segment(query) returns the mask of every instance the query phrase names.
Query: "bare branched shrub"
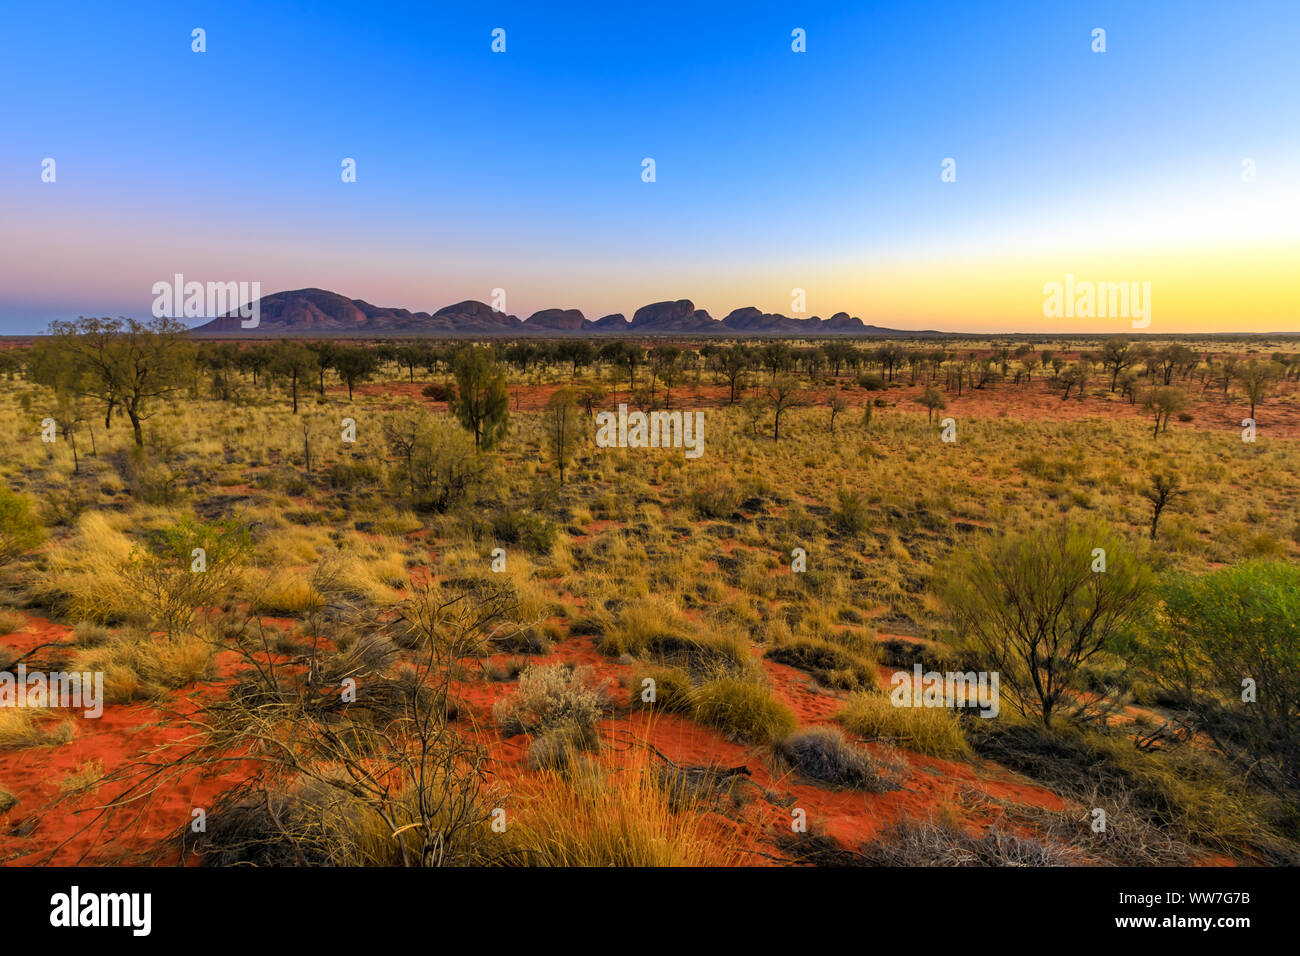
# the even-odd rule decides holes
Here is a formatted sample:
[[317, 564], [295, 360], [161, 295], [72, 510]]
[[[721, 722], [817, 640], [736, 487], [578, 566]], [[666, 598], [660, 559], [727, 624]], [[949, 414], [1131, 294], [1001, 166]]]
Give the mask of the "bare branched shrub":
[[122, 826], [121, 816], [141, 812], [152, 793], [175, 786], [180, 775], [213, 773], [233, 764], [247, 774], [212, 810], [212, 823], [205, 833], [181, 832], [181, 848], [216, 863], [373, 864], [428, 866], [489, 863], [508, 852], [489, 829], [493, 810], [503, 799], [489, 784], [484, 747], [455, 725], [461, 709], [456, 673], [462, 659], [487, 642], [513, 607], [505, 597], [485, 589], [452, 594], [428, 587], [408, 597], [393, 620], [376, 619], [345, 605], [336, 594], [324, 594], [326, 606], [361, 632], [343, 651], [324, 638], [310, 641], [302, 654], [287, 656], [277, 650], [278, 636], [252, 617], [226, 639], [238, 659], [226, 696], [191, 713], [170, 716], [190, 730], [183, 742], [163, 747], [105, 777], [106, 783], [123, 785], [88, 825]]
[[887, 767], [863, 750], [853, 745], [836, 727], [813, 727], [795, 733], [776, 746], [776, 752], [804, 776], [820, 782], [878, 792], [898, 789], [896, 778]]
[[887, 866], [988, 866], [1031, 867], [1064, 866], [1071, 862], [1067, 855], [1053, 845], [1015, 834], [998, 826], [990, 827], [978, 838], [947, 824], [910, 819], [898, 822], [861, 851], [867, 864]]

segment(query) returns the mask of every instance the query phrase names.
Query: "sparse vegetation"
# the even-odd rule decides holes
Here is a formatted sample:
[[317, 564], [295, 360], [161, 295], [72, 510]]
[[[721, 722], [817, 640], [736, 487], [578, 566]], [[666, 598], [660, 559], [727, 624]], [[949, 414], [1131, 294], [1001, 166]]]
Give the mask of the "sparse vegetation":
[[[186, 836], [182, 851], [216, 864], [745, 863], [756, 853], [797, 862], [916, 862], [925, 854], [963, 865], [1089, 863], [1184, 864], [1216, 854], [1247, 862], [1292, 862], [1300, 836], [1294, 754], [1291, 568], [1300, 552], [1291, 433], [1299, 365], [1284, 353], [1259, 366], [1267, 441], [1240, 442], [1250, 355], [1218, 342], [1178, 352], [1126, 342], [908, 343], [583, 344], [560, 338], [512, 343], [190, 343], [168, 355], [180, 377], [137, 402], [139, 443], [121, 392], [71, 375], [57, 340], [10, 352], [11, 388], [0, 410], [16, 436], [0, 500], [1, 665], [102, 671], [109, 709], [130, 704], [189, 741], [145, 791], [133, 790], [146, 742], [119, 741], [137, 761], [100, 760], [77, 716], [1, 707], [0, 748], [87, 747], [52, 784], [52, 806], [6, 779], [24, 814], [100, 828], [94, 845], [157, 853], [166, 834], [115, 824], [135, 801], [174, 800], [186, 772], [226, 773], [204, 837]], [[892, 812], [933, 761], [954, 761], [973, 794], [1001, 767], [1030, 777], [1042, 800], [999, 797], [1013, 831], [957, 802], [864, 846], [809, 833], [796, 848], [755, 824], [790, 794], [854, 788]], [[706, 454], [688, 461], [679, 449], [595, 448], [593, 414], [623, 401], [643, 410], [704, 408]], [[943, 707], [893, 707], [882, 668], [1000, 672], [1004, 713], [993, 721]], [[1115, 808], [1120, 818], [1105, 841], [1089, 839], [1078, 806]], [[941, 410], [959, 420], [960, 443], [943, 449], [929, 422]], [[276, 757], [257, 775], [225, 757], [250, 749]], [[365, 441], [340, 442], [335, 419], [352, 417]], [[675, 747], [718, 756], [714, 764], [680, 765]], [[491, 825], [498, 806], [510, 819], [506, 840]], [[47, 408], [61, 438], [39, 440]], [[1253, 679], [1257, 705], [1241, 700], [1243, 676]], [[93, 797], [107, 809], [71, 817]], [[1069, 806], [1046, 812], [1050, 791]]]

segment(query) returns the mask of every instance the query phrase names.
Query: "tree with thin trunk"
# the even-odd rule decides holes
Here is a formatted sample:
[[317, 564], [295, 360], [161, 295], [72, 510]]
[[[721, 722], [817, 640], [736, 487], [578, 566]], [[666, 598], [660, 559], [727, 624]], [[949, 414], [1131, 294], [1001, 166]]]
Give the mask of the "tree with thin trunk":
[[1071, 365], [1058, 375], [1057, 380], [1058, 386], [1063, 387], [1063, 401], [1068, 400], [1073, 389], [1077, 389], [1078, 400], [1082, 401], [1085, 397], [1087, 384], [1091, 376], [1091, 368], [1089, 363], [1082, 360]]
[[[966, 642], [983, 668], [1000, 674], [1000, 693], [1023, 715], [1036, 717], [1050, 730], [1054, 715], [1067, 703], [1083, 704], [1078, 697], [1080, 670], [1111, 641], [1141, 620], [1150, 604], [1152, 584], [1149, 569], [1124, 540], [1102, 524], [1064, 524], [959, 550], [937, 573], [941, 595], [960, 639]], [[1098, 571], [1098, 554], [1104, 563]]]
[[79, 455], [75, 438], [86, 420], [75, 398], [66, 394], [61, 397], [53, 417], [59, 433], [68, 440], [74, 459], [74, 475], [79, 474]]
[[1254, 420], [1257, 405], [1263, 402], [1274, 382], [1280, 377], [1281, 369], [1276, 363], [1253, 360], [1235, 366], [1231, 375], [1239, 382], [1250, 404], [1250, 418]]
[[936, 411], [940, 411], [946, 409], [946, 401], [942, 393], [936, 388], [930, 387], [925, 389], [916, 401], [928, 409], [929, 423], [933, 424], [933, 416]]
[[1188, 494], [1188, 489], [1182, 488], [1179, 476], [1172, 472], [1153, 472], [1150, 477], [1148, 485], [1143, 489], [1142, 494], [1151, 503], [1153, 508], [1150, 529], [1150, 540], [1156, 540], [1159, 519], [1169, 505], [1177, 498]]
[[550, 396], [545, 407], [545, 419], [548, 443], [556, 464], [560, 484], [564, 485], [566, 468], [578, 444], [578, 403], [575, 391], [568, 387], [559, 389]]
[[325, 378], [327, 371], [334, 366], [334, 361], [340, 350], [339, 346], [332, 341], [315, 341], [306, 345], [317, 357], [318, 391], [319, 395], [324, 397], [326, 393]]
[[834, 436], [836, 417], [847, 409], [848, 405], [847, 400], [837, 387], [826, 395], [824, 401], [830, 413], [829, 424], [829, 430], [832, 437]]
[[299, 387], [305, 382], [309, 382], [319, 371], [318, 358], [316, 352], [300, 343], [285, 339], [275, 347], [267, 369], [271, 374], [287, 381], [291, 396], [293, 414], [299, 414]]
[[720, 369], [729, 386], [729, 404], [734, 404], [737, 400], [737, 392], [743, 385], [743, 377], [746, 371], [751, 367], [753, 360], [749, 350], [744, 346], [738, 344], [733, 346], [720, 357]]
[[775, 378], [766, 390], [767, 403], [774, 411], [774, 428], [773, 437], [775, 442], [779, 442], [780, 427], [782, 415], [791, 408], [806, 404], [806, 400], [800, 392], [797, 380], [790, 376], [784, 375]]
[[509, 401], [505, 373], [496, 363], [490, 349], [474, 346], [465, 346], [457, 352], [454, 362], [454, 371], [457, 388], [457, 398], [452, 404], [452, 410], [464, 428], [473, 435], [476, 450], [490, 450], [504, 437], [509, 425]]
[[1134, 362], [1133, 348], [1129, 340], [1121, 336], [1109, 338], [1103, 345], [1100, 355], [1103, 367], [1111, 373], [1111, 384], [1110, 389], [1112, 393], [1116, 390], [1120, 373]]
[[1154, 414], [1153, 439], [1158, 437], [1161, 431], [1167, 431], [1170, 415], [1186, 408], [1188, 403], [1186, 393], [1180, 387], [1162, 386], [1149, 390], [1144, 399], [1143, 405], [1146, 410]]
[[378, 364], [377, 357], [373, 349], [362, 347], [348, 347], [339, 349], [333, 354], [332, 365], [348, 388], [349, 403], [353, 401], [354, 386], [367, 380], [375, 374]]
[[146, 323], [131, 319], [88, 319], [83, 317], [76, 322], [55, 322], [50, 325], [50, 347], [65, 354], [66, 365], [77, 370], [68, 381], [75, 390], [103, 401], [106, 407], [106, 427], [110, 427], [113, 408], [120, 408], [131, 421], [136, 446], [144, 446], [142, 422], [147, 419], [158, 401], [186, 386], [195, 356], [194, 346], [185, 339], [187, 329], [182, 323], [166, 317], [154, 319]]
[[601, 404], [608, 398], [608, 391], [604, 385], [599, 382], [584, 384], [578, 394], [579, 398], [589, 418], [594, 418], [596, 406]]

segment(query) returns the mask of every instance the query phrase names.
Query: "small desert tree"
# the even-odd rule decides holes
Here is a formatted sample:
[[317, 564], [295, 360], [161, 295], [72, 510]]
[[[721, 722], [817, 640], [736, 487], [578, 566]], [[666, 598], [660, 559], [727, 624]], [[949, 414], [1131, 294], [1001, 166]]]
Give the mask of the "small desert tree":
[[[145, 323], [132, 319], [96, 319], [83, 317], [75, 322], [53, 322], [49, 329], [50, 347], [62, 354], [65, 363], [77, 370], [74, 377], [65, 380], [80, 394], [92, 396], [105, 403], [107, 428], [114, 407], [120, 407], [131, 421], [136, 446], [144, 445], [142, 424], [159, 400], [185, 387], [189, 381], [195, 350], [185, 337], [187, 330], [183, 324], [170, 318], [158, 318]], [[57, 368], [64, 363], [56, 360], [46, 367]]]
[[458, 395], [452, 405], [452, 410], [464, 428], [472, 434], [476, 450], [490, 450], [504, 437], [509, 425], [509, 398], [506, 386], [506, 375], [495, 362], [490, 349], [467, 345], [457, 352], [453, 363]]
[[1177, 473], [1161, 471], [1152, 473], [1148, 484], [1144, 487], [1142, 494], [1153, 506], [1150, 530], [1150, 540], [1155, 540], [1160, 517], [1173, 500], [1188, 493], [1187, 489], [1181, 487], [1181, 482]]
[[847, 409], [848, 405], [847, 400], [841, 392], [836, 388], [826, 395], [824, 401], [830, 413], [829, 420], [829, 430], [831, 435], [834, 436], [835, 420], [839, 414], [843, 413]]
[[1187, 407], [1188, 402], [1185, 392], [1180, 388], [1168, 386], [1153, 388], [1146, 394], [1143, 404], [1146, 410], [1154, 414], [1153, 438], [1157, 438], [1162, 430], [1167, 430], [1169, 418], [1174, 413]]
[[940, 411], [946, 409], [946, 401], [942, 393], [936, 388], [928, 386], [916, 400], [920, 404], [927, 408], [929, 422], [933, 424], [933, 416], [936, 411]]
[[1086, 389], [1092, 373], [1091, 364], [1085, 360], [1080, 360], [1062, 371], [1057, 378], [1057, 385], [1063, 389], [1062, 401], [1068, 400], [1071, 391], [1077, 389], [1077, 397], [1081, 402], [1086, 396]]
[[79, 456], [76, 439], [86, 418], [75, 395], [69, 392], [61, 392], [58, 397], [58, 401], [53, 417], [60, 434], [67, 439], [74, 458], [73, 475], [79, 474]]
[[288, 340], [284, 340], [274, 348], [268, 367], [271, 373], [280, 377], [288, 383], [291, 395], [293, 413], [297, 414], [299, 410], [298, 392], [301, 385], [319, 373], [320, 369], [316, 352], [300, 343]]
[[745, 374], [752, 366], [753, 360], [751, 352], [747, 347], [738, 344], [733, 346], [720, 356], [720, 369], [729, 386], [729, 404], [734, 404], [737, 400], [739, 390], [743, 387], [743, 378]]
[[1257, 405], [1263, 402], [1280, 373], [1280, 367], [1274, 363], [1254, 360], [1236, 366], [1231, 375], [1241, 384], [1244, 393], [1250, 404], [1250, 417], [1254, 419]]
[[353, 393], [356, 385], [366, 381], [376, 372], [378, 365], [378, 357], [373, 349], [362, 347], [348, 347], [337, 349], [331, 360], [331, 364], [347, 387], [350, 402], [353, 401]]
[[1151, 594], [1150, 574], [1129, 545], [1101, 524], [1063, 524], [1056, 527], [992, 541], [977, 549], [959, 552], [939, 573], [940, 591], [959, 637], [968, 643], [985, 665], [1000, 674], [1000, 684], [1019, 713], [1036, 716], [1049, 728], [1057, 710], [1075, 690], [1079, 669], [1145, 613]]
[[584, 384], [579, 394], [580, 400], [589, 418], [594, 418], [596, 406], [604, 402], [608, 396], [608, 390], [601, 382]]
[[578, 442], [578, 406], [575, 391], [570, 388], [561, 388], [551, 395], [545, 406], [545, 420], [548, 444], [556, 463], [560, 484], [564, 483], [567, 464], [572, 457]]
[[1100, 358], [1104, 369], [1111, 373], [1111, 381], [1110, 392], [1116, 391], [1120, 374], [1136, 360], [1132, 344], [1124, 337], [1118, 336], [1108, 339], [1104, 344], [1100, 353]]
[[783, 375], [775, 377], [766, 391], [767, 404], [774, 410], [774, 427], [773, 440], [779, 443], [781, 418], [784, 413], [791, 408], [805, 404], [805, 400], [799, 390], [798, 382], [792, 376]]

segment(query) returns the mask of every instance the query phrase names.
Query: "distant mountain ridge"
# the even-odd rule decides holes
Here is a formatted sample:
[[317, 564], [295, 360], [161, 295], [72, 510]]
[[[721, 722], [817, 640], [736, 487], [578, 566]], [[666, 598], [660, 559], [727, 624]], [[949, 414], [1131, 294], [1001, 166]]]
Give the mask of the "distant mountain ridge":
[[533, 313], [527, 320], [496, 311], [483, 302], [468, 300], [446, 306], [433, 313], [381, 307], [319, 288], [278, 292], [260, 298], [259, 326], [245, 329], [237, 312], [217, 318], [191, 330], [198, 334], [280, 335], [299, 332], [333, 334], [427, 333], [435, 335], [458, 334], [534, 334], [557, 335], [576, 333], [698, 334], [886, 335], [891, 334], [918, 334], [866, 324], [842, 311], [826, 319], [815, 317], [804, 319], [764, 313], [752, 306], [734, 310], [719, 322], [687, 299], [651, 303], [636, 310], [630, 322], [620, 313], [589, 321], [580, 310], [552, 308]]

